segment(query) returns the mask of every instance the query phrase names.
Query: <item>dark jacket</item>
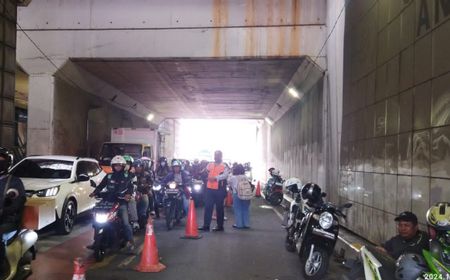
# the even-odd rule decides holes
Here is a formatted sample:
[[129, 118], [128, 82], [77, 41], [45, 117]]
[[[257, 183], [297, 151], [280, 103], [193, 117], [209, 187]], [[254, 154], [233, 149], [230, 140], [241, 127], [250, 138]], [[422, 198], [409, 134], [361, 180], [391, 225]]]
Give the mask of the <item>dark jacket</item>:
[[137, 187], [137, 191], [144, 194], [149, 194], [150, 191], [153, 184], [153, 180], [151, 175], [149, 172], [145, 171], [144, 170], [141, 174], [135, 173], [135, 174], [137, 181], [136, 183]]
[[[11, 179], [8, 186], [8, 188], [5, 192], [6, 185], [8, 180], [8, 176], [0, 177], [0, 224], [11, 223], [17, 226], [21, 225], [23, 211], [26, 200], [26, 196], [24, 187], [22, 181], [18, 178], [11, 175]], [[14, 189], [18, 192], [18, 196], [13, 199], [7, 194], [5, 198], [6, 191]]]
[[[128, 194], [132, 195], [134, 191], [134, 187], [132, 182], [133, 176], [127, 172], [121, 171], [123, 172], [114, 172], [105, 176], [99, 185], [95, 188], [94, 193], [99, 194], [106, 187], [106, 192], [105, 199], [112, 201], [117, 201], [117, 198]], [[126, 201], [119, 200], [120, 203], [124, 203]]]
[[[191, 186], [191, 179], [190, 174], [182, 170], [181, 169], [181, 174], [183, 189], [184, 192], [186, 197], [188, 198], [190, 197], [190, 193], [186, 186]], [[170, 182], [175, 180], [175, 174], [172, 170], [162, 181], [162, 185], [165, 186]]]
[[[182, 170], [179, 172], [181, 173], [182, 183], [183, 186], [190, 186], [191, 184], [191, 179], [190, 174]], [[175, 177], [175, 173], [173, 171], [169, 173], [164, 178], [162, 181], [162, 185], [164, 186], [168, 184], [169, 182], [174, 181]]]
[[419, 230], [415, 236], [411, 240], [407, 240], [403, 239], [400, 235], [395, 236], [385, 243], [383, 246], [389, 254], [395, 259], [399, 258], [401, 254], [408, 253], [415, 253], [421, 255], [422, 253], [422, 249], [428, 249], [429, 245], [429, 239], [428, 234], [424, 232]]

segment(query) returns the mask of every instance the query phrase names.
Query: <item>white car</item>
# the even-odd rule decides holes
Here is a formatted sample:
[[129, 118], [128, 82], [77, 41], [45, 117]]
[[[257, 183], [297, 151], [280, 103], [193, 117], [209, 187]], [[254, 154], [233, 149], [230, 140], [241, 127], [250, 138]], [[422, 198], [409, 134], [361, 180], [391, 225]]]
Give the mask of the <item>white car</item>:
[[104, 173], [95, 159], [66, 156], [31, 156], [25, 158], [13, 167], [10, 172], [15, 176], [20, 178], [24, 185], [27, 196], [27, 202], [36, 203], [52, 200], [54, 201], [56, 215], [51, 217], [51, 221], [56, 221], [58, 233], [67, 234], [71, 233], [76, 216], [81, 213], [92, 209], [95, 205], [96, 200], [88, 196], [93, 190], [90, 184], [91, 179], [98, 185], [106, 174]]

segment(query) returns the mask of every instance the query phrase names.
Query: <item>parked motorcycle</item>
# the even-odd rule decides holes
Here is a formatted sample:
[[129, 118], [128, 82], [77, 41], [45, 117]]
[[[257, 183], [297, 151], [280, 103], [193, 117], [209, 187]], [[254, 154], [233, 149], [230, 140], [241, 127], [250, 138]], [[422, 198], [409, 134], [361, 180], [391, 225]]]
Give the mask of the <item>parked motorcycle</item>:
[[296, 251], [300, 258], [303, 268], [303, 272], [306, 279], [323, 279], [327, 271], [329, 263], [329, 258], [333, 252], [338, 237], [339, 229], [339, 218], [347, 216], [342, 212], [344, 208], [349, 208], [353, 205], [348, 203], [338, 207], [328, 202], [324, 203], [323, 198], [327, 195], [322, 192], [319, 186], [312, 183], [308, 183], [301, 189], [302, 203], [306, 204], [306, 212], [296, 210], [294, 223], [287, 227], [286, 248], [290, 251]]
[[[107, 193], [100, 193], [95, 197], [100, 200], [93, 209], [94, 221], [93, 228], [94, 226], [94, 241], [93, 248], [96, 261], [103, 261], [107, 249], [113, 249], [117, 244], [121, 249], [126, 244], [123, 230], [122, 221], [118, 215], [120, 204], [119, 202], [110, 200]], [[124, 199], [124, 197], [119, 196], [118, 199]]]
[[268, 181], [264, 190], [264, 196], [265, 198], [271, 205], [276, 206], [280, 205], [283, 200], [283, 181], [282, 177], [276, 174], [273, 174], [271, 178]]
[[1, 240], [5, 245], [5, 253], [7, 264], [7, 270], [4, 275], [0, 275], [1, 279], [9, 280], [12, 279], [26, 279], [31, 273], [31, 262], [36, 258], [36, 251], [35, 247], [38, 237], [37, 233], [35, 231], [28, 229], [23, 229], [19, 231], [14, 231], [6, 233], [1, 236], [2, 240]]
[[179, 185], [175, 182], [171, 182], [165, 187], [164, 194], [164, 198], [163, 203], [167, 229], [170, 230], [174, 227], [174, 225], [179, 223], [184, 216], [182, 195], [184, 190], [182, 185]]

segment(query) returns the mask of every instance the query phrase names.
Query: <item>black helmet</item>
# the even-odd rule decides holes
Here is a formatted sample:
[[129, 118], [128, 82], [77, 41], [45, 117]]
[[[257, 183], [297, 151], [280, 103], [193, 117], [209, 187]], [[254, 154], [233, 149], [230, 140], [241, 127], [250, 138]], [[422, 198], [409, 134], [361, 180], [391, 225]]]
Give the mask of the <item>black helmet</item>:
[[133, 162], [133, 167], [137, 168], [138, 167], [144, 168], [145, 166], [145, 162], [143, 160], [139, 159]]
[[322, 192], [320, 187], [317, 184], [313, 183], [307, 183], [302, 187], [301, 194], [302, 198], [311, 202], [314, 203], [320, 200]]
[[164, 162], [168, 163], [167, 162], [167, 158], [165, 157], [160, 157], [158, 160], [159, 163]]
[[422, 256], [417, 254], [411, 253], [406, 253], [408, 254], [401, 255], [399, 259], [397, 260], [396, 265], [395, 276], [397, 280], [405, 279], [406, 280], [419, 278], [422, 274], [426, 272], [428, 267], [425, 261]]
[[12, 166], [13, 160], [13, 156], [6, 148], [0, 147], [0, 157], [2, 157], [6, 160], [1, 162], [3, 163], [1, 164], [0, 165], [0, 174], [6, 173], [11, 166]]

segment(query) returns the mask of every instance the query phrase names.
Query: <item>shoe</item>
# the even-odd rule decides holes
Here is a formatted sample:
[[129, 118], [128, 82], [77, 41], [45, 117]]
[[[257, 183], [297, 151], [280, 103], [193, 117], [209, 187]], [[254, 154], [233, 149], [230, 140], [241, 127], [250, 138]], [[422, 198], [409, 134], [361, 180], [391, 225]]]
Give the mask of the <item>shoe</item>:
[[244, 227], [240, 227], [235, 224], [233, 224], [232, 227], [236, 229], [241, 229]]
[[199, 227], [198, 230], [205, 231], [210, 231], [210, 228], [209, 227], [201, 226], [203, 227]]
[[126, 248], [128, 252], [133, 253], [134, 253], [135, 247], [135, 246], [132, 242], [128, 241], [126, 245]]
[[91, 245], [87, 245], [86, 248], [90, 250], [94, 250], [94, 244], [89, 244]]
[[252, 227], [246, 226], [242, 227], [245, 229], [250, 229]]
[[133, 231], [136, 231], [140, 229], [139, 223], [137, 222], [132, 222], [132, 225]]
[[211, 230], [214, 232], [224, 231], [224, 228], [222, 227], [216, 227]]

